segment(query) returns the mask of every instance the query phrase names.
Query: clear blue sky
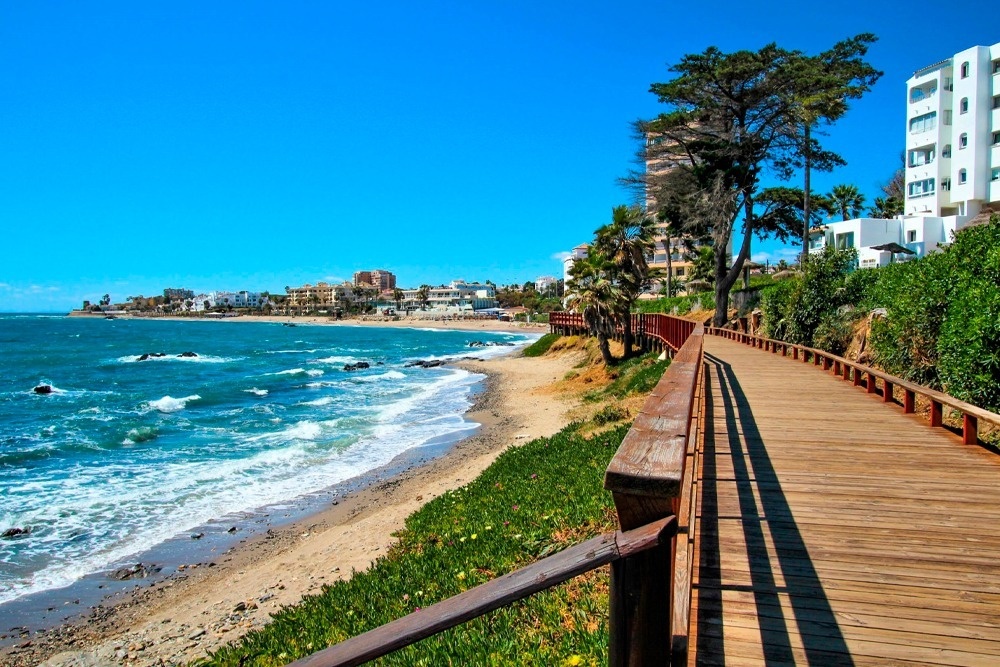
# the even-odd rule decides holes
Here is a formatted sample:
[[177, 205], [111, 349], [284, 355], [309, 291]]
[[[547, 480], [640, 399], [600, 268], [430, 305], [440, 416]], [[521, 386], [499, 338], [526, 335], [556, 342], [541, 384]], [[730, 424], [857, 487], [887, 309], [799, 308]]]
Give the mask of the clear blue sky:
[[[871, 199], [896, 166], [903, 143], [904, 81], [917, 69], [973, 45], [1000, 41], [990, 19], [996, 5], [980, 0], [963, 3], [955, 19], [902, 2], [782, 3], [708, 2], [585, 2], [494, 1], [490, 2], [45, 2], [0, 3], [0, 217], [6, 245], [0, 265], [0, 311], [61, 311], [109, 292], [113, 299], [160, 293], [163, 288], [281, 290], [287, 285], [348, 278], [358, 268], [392, 269], [404, 287], [457, 279], [519, 282], [562, 271], [557, 255], [590, 238], [614, 206], [631, 198], [615, 181], [634, 164], [629, 121], [659, 113], [648, 84], [667, 79], [667, 65], [713, 44], [728, 52], [771, 42], [815, 53], [850, 35], [869, 30], [881, 37], [869, 58], [886, 76], [832, 131], [828, 144], [848, 158], [849, 167], [815, 179], [818, 192], [840, 182], [856, 183]], [[776, 260], [783, 249], [758, 242], [754, 248]]]

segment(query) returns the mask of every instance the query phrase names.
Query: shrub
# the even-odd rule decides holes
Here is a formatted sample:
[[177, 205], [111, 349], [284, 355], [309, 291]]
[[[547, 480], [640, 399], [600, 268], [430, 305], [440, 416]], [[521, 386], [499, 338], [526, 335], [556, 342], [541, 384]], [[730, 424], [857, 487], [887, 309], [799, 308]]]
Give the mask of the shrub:
[[828, 246], [820, 253], [811, 256], [805, 266], [804, 275], [796, 284], [796, 288], [790, 293], [784, 318], [787, 326], [786, 341], [814, 347], [814, 333], [824, 319], [829, 319], [835, 314], [838, 308], [846, 303], [844, 285], [847, 273], [856, 265], [856, 250], [837, 250]]
[[787, 340], [788, 322], [786, 318], [792, 295], [799, 287], [800, 279], [794, 278], [777, 282], [762, 292], [760, 306], [762, 312], [763, 328], [763, 334], [767, 337], [782, 340]]
[[627, 419], [629, 415], [625, 409], [613, 404], [609, 404], [600, 410], [594, 415], [593, 420], [597, 425], [603, 425]]
[[531, 357], [536, 357], [544, 355], [552, 346], [555, 341], [559, 339], [560, 335], [555, 333], [549, 333], [544, 335], [523, 350], [524, 356]]

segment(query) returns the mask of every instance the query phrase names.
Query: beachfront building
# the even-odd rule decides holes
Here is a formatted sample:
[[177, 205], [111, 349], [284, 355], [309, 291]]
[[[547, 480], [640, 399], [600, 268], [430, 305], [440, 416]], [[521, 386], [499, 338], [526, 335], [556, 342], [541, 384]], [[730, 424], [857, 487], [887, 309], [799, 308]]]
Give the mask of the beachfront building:
[[535, 279], [535, 288], [537, 292], [544, 295], [549, 289], [557, 289], [558, 285], [558, 279], [553, 276], [541, 276]]
[[344, 310], [349, 306], [357, 302], [358, 296], [352, 284], [347, 282], [340, 284], [331, 284], [324, 282], [320, 282], [315, 285], [308, 284], [295, 288], [285, 287], [287, 296], [286, 305], [288, 312], [297, 313]]
[[[464, 311], [492, 309], [498, 307], [494, 285], [481, 283], [468, 283], [462, 280], [455, 280], [449, 286], [432, 287], [427, 290], [427, 308], [438, 311]], [[420, 293], [420, 289], [409, 289], [404, 291], [403, 307], [407, 309], [420, 309], [422, 305]]]
[[353, 278], [353, 285], [356, 287], [375, 287], [380, 293], [389, 292], [395, 289], [397, 284], [396, 277], [392, 272], [380, 269], [355, 272]]
[[1000, 42], [991, 46], [975, 46], [915, 72], [907, 82], [906, 147], [904, 216], [958, 217], [958, 228], [988, 204], [1000, 202]]
[[571, 270], [573, 265], [577, 260], [585, 258], [587, 256], [588, 244], [580, 244], [572, 249], [563, 260], [564, 284], [568, 284], [571, 278]]
[[260, 309], [270, 304], [267, 296], [261, 293], [243, 290], [241, 291], [215, 291], [196, 295], [192, 294], [191, 298], [185, 299], [181, 307], [182, 310], [193, 312], [202, 312], [216, 308], [249, 309]]
[[[906, 137], [904, 213], [892, 220], [863, 218], [825, 224], [810, 230], [809, 252], [818, 252], [828, 246], [857, 249], [860, 268], [883, 266], [889, 262], [922, 257], [947, 243], [979, 213], [1000, 204], [1000, 47], [999, 43], [991, 46], [975, 46], [915, 72], [906, 84]], [[895, 244], [907, 249], [910, 253], [897, 253], [875, 247]]]

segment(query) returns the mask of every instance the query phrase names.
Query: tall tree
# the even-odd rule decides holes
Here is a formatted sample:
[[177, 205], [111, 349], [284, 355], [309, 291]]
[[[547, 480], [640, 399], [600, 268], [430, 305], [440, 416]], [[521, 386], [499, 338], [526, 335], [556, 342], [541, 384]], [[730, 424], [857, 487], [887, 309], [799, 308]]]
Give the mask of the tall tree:
[[865, 202], [865, 197], [862, 195], [857, 187], [853, 185], [842, 184], [834, 186], [831, 192], [827, 196], [835, 210], [841, 214], [842, 220], [846, 220], [860, 216]]
[[616, 316], [622, 296], [620, 289], [610, 277], [614, 269], [611, 263], [601, 251], [591, 244], [585, 257], [575, 260], [570, 269], [570, 279], [566, 287], [569, 292], [568, 305], [572, 310], [581, 313], [590, 333], [597, 339], [600, 352], [606, 365], [612, 365], [616, 361], [610, 352], [609, 337], [614, 334]]
[[628, 359], [632, 354], [633, 333], [631, 319], [631, 309], [642, 290], [649, 286], [652, 273], [648, 258], [652, 255], [656, 230], [656, 221], [639, 207], [622, 205], [613, 208], [611, 222], [596, 231], [594, 246], [608, 260], [611, 280], [617, 285], [621, 296], [617, 309], [617, 317], [621, 324], [623, 332], [624, 356]]
[[[762, 172], [768, 170], [788, 179], [803, 157], [802, 110], [807, 102], [814, 124], [831, 122], [845, 113], [848, 99], [862, 95], [879, 75], [861, 59], [875, 36], [861, 35], [835, 45], [831, 50], [812, 57], [769, 44], [758, 51], [723, 52], [713, 46], [701, 54], [687, 55], [669, 70], [676, 76], [666, 83], [654, 83], [650, 89], [669, 110], [652, 120], [637, 122], [636, 128], [647, 140], [642, 156], [646, 164], [668, 165], [666, 169], [647, 170], [647, 184], [656, 191], [657, 180], [678, 178], [686, 186], [682, 204], [685, 222], [710, 235], [715, 249], [715, 325], [720, 326], [726, 322], [729, 293], [750, 254], [752, 236], [770, 233], [767, 219], [756, 215], [754, 208]], [[731, 266], [728, 262], [728, 251], [739, 220], [743, 222], [744, 237]], [[841, 105], [824, 105], [810, 101], [828, 97], [844, 100]], [[823, 149], [813, 137], [809, 137], [809, 155]]]
[[876, 197], [872, 206], [867, 213], [871, 218], [888, 219], [892, 219], [904, 212], [903, 200], [890, 197]]

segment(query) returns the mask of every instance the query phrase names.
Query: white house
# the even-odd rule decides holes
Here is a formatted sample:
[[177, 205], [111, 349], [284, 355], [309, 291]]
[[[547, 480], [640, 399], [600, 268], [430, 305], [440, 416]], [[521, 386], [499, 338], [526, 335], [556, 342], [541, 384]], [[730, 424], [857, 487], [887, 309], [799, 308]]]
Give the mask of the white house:
[[553, 276], [540, 276], [535, 279], [535, 288], [539, 293], [543, 293], [551, 287], [557, 285], [558, 279]]
[[907, 248], [913, 255], [897, 254], [895, 260], [921, 257], [943, 245], [949, 243], [955, 231], [961, 228], [959, 221], [960, 216], [900, 216], [894, 219], [862, 218], [824, 224], [810, 230], [809, 249], [810, 253], [819, 252], [829, 245], [841, 249], [855, 248], [858, 252], [858, 263], [861, 268], [872, 268], [886, 265], [894, 259], [888, 250], [877, 250], [873, 247], [894, 243]]
[[[495, 290], [492, 285], [480, 283], [468, 283], [462, 280], [455, 280], [449, 286], [433, 287], [428, 290], [428, 307], [434, 310], [448, 311], [453, 310], [483, 310], [497, 307]], [[418, 289], [404, 290], [404, 306], [410, 308], [421, 308]]]

